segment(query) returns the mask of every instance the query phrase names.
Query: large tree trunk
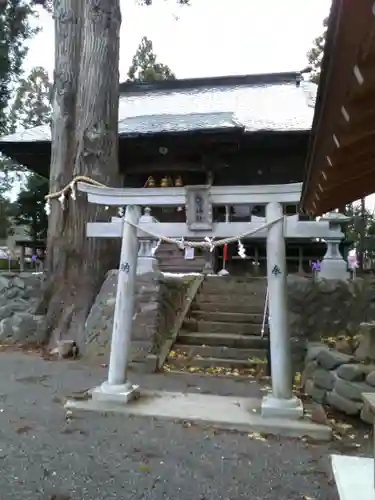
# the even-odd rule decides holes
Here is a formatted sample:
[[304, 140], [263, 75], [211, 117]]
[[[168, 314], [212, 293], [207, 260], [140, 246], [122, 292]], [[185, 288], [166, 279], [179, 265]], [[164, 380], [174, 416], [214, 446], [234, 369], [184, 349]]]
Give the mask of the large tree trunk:
[[[85, 175], [107, 185], [117, 186], [121, 180], [118, 170], [118, 133], [119, 35], [121, 20], [119, 0], [55, 0], [56, 24], [56, 64], [50, 180], [50, 191], [54, 193], [69, 183], [74, 176]], [[118, 247], [113, 241], [85, 238], [86, 222], [97, 220], [108, 220], [109, 212], [100, 206], [88, 204], [85, 196], [78, 194], [76, 202], [68, 198], [64, 211], [57, 200], [51, 201], [47, 247], [47, 278], [43, 301], [46, 314], [43, 329], [45, 343], [65, 338], [73, 339], [82, 344], [86, 318], [107, 271], [118, 263]]]

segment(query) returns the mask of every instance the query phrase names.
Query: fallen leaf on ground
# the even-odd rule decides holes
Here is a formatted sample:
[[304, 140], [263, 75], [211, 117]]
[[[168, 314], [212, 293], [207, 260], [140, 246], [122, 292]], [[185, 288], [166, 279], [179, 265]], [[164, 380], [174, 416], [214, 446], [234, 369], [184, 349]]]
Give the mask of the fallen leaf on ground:
[[[168, 354], [167, 360], [171, 362], [164, 364], [163, 371], [167, 372], [171, 372], [175, 371], [179, 372], [198, 373], [215, 375], [234, 376], [238, 377], [239, 376], [250, 378], [256, 377], [259, 380], [268, 380], [269, 377], [266, 373], [267, 360], [259, 358], [249, 358], [249, 367], [243, 368], [230, 368], [223, 366], [208, 367], [194, 366], [194, 359], [196, 360], [205, 359], [201, 355], [193, 353], [194, 349], [188, 353], [181, 351], [172, 349]], [[185, 360], [185, 363], [173, 363], [174, 360]]]
[[247, 435], [249, 436], [248, 437], [255, 440], [262, 441], [267, 441], [266, 438], [264, 438], [261, 434], [257, 433], [251, 433]]
[[69, 399], [78, 400], [86, 400], [91, 399], [91, 395], [89, 394], [89, 390], [82, 390], [84, 391], [79, 391], [71, 393], [69, 397]]
[[139, 470], [143, 471], [147, 471], [151, 470], [151, 467], [149, 465], [143, 464], [139, 466]]
[[23, 426], [19, 427], [16, 430], [17, 434], [24, 434], [30, 431], [31, 429], [32, 431], [32, 427], [28, 425]]

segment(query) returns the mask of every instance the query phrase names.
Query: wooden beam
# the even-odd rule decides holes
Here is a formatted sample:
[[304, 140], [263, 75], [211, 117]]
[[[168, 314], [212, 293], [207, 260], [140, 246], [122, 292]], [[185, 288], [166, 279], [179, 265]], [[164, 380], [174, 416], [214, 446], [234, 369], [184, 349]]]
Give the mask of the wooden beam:
[[336, 208], [345, 204], [351, 203], [362, 198], [375, 193], [375, 172], [372, 171], [368, 174], [350, 182], [347, 185], [345, 190], [343, 186], [338, 186], [328, 190], [323, 193], [319, 200], [314, 200], [316, 207], [315, 209], [312, 204], [313, 198], [309, 202], [308, 208], [312, 210], [314, 214], [320, 214]]
[[125, 165], [123, 169], [125, 173], [130, 175], [144, 174], [153, 175], [155, 171], [161, 174], [167, 174], [170, 172], [200, 172], [204, 173], [205, 171], [204, 167], [200, 164], [195, 162], [187, 162], [175, 160], [174, 162], [154, 162], [137, 164]]
[[346, 138], [361, 137], [365, 136], [370, 131], [374, 129], [375, 119], [375, 91], [372, 99], [368, 100], [363, 110], [360, 111], [348, 106], [343, 108], [349, 118], [347, 122], [343, 116], [337, 129], [336, 135], [344, 140], [340, 141], [344, 144]]
[[[320, 86], [319, 99], [315, 112], [317, 117], [316, 124], [315, 138], [310, 163], [310, 177], [307, 181], [302, 200], [304, 209], [314, 210], [312, 204], [320, 177], [321, 166], [326, 164], [326, 157], [335, 155], [339, 152], [332, 138], [333, 134], [339, 133], [343, 123], [342, 107], [349, 107], [348, 95], [351, 95], [353, 105], [361, 101], [362, 96], [368, 96], [366, 87], [371, 85], [370, 70], [359, 58], [361, 54], [359, 49], [373, 25], [372, 2], [368, 0], [361, 2], [354, 2], [350, 0], [338, 0], [333, 3], [330, 19], [331, 26], [328, 33], [326, 49], [330, 51], [328, 60], [326, 53]], [[358, 63], [360, 66], [358, 74], [364, 78], [360, 83], [354, 72]]]
[[373, 172], [375, 176], [375, 158], [373, 158], [366, 163], [356, 166], [351, 165], [349, 170], [348, 165], [344, 166], [338, 165], [336, 169], [331, 169], [336, 174], [328, 177], [326, 183], [322, 183], [323, 193], [323, 197], [325, 192], [329, 191], [343, 188], [349, 185], [353, 182], [364, 177], [368, 177]]
[[375, 151], [375, 127], [374, 130], [370, 131], [366, 134], [360, 137], [350, 137], [340, 141], [340, 147], [335, 149], [329, 156], [331, 160], [332, 165], [347, 163], [351, 162], [357, 164], [361, 163], [374, 155]]
[[375, 128], [363, 130], [362, 134], [358, 135], [349, 130], [345, 136], [341, 137], [337, 137], [339, 142], [339, 146], [337, 149], [337, 154], [344, 158], [351, 154], [355, 153], [359, 151], [375, 149], [375, 142], [374, 138], [375, 134]]
[[336, 163], [331, 167], [327, 167], [318, 182], [322, 187], [324, 191], [334, 188], [335, 186], [349, 183], [350, 181], [370, 172], [375, 169], [375, 150], [372, 155], [364, 158], [362, 161], [358, 162], [348, 161], [340, 163]]
[[356, 66], [363, 80], [362, 84], [359, 83], [352, 68], [351, 71], [351, 76], [349, 89], [346, 97], [343, 101], [347, 106], [352, 108], [352, 113], [358, 113], [363, 110], [369, 100], [374, 98], [375, 94], [375, 75], [373, 69], [365, 66], [357, 62]]

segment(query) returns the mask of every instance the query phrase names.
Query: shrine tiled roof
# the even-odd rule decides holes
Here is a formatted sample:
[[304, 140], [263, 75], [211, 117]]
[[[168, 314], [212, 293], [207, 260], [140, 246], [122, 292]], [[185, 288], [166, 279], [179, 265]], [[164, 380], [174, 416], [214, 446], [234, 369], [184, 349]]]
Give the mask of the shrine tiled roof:
[[[121, 92], [119, 102], [119, 135], [123, 137], [142, 136], [147, 134], [189, 132], [203, 130], [237, 129], [249, 132], [268, 131], [310, 131], [312, 122], [315, 102], [316, 88], [314, 84], [300, 81], [297, 73], [283, 73], [272, 75], [252, 75], [245, 77], [229, 77], [171, 81], [152, 84], [120, 84]], [[0, 152], [2, 143], [50, 142], [51, 138], [50, 127], [46, 125], [11, 134], [0, 138]]]

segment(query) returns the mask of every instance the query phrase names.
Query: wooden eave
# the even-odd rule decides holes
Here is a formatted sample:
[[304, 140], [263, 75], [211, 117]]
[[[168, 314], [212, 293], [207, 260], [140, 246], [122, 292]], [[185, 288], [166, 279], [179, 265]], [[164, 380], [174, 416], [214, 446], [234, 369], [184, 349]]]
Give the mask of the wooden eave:
[[306, 172], [301, 201], [301, 209], [312, 215], [320, 215], [375, 192], [375, 5], [373, 0], [333, 0], [328, 26], [327, 37], [311, 137], [307, 159]]

